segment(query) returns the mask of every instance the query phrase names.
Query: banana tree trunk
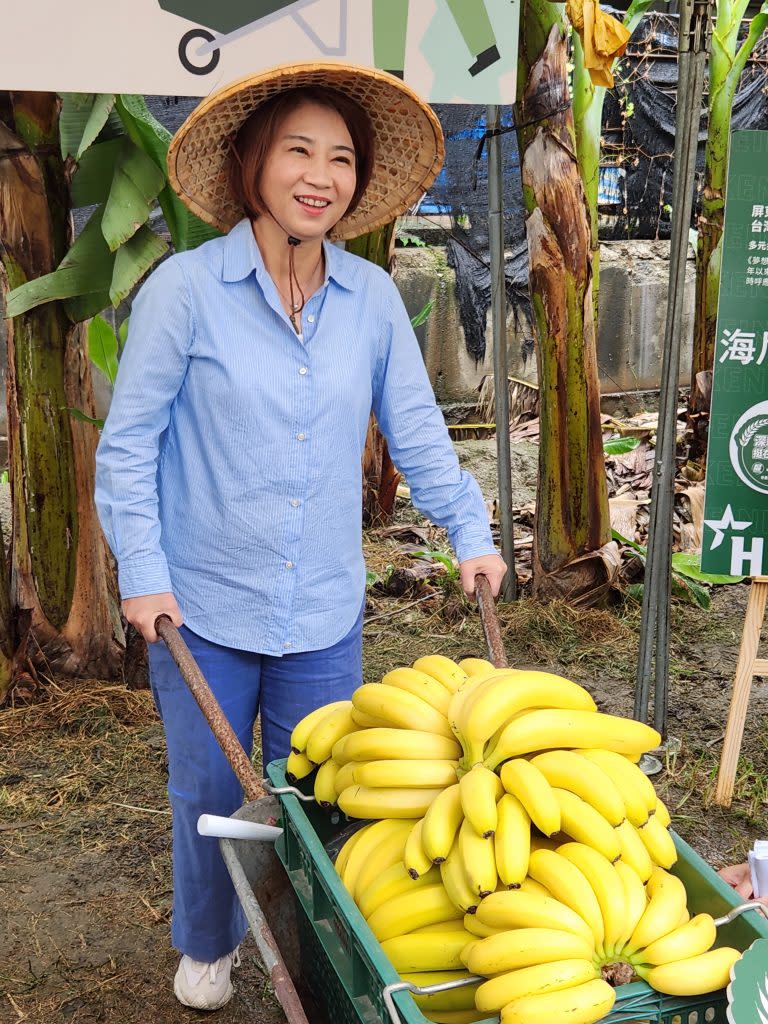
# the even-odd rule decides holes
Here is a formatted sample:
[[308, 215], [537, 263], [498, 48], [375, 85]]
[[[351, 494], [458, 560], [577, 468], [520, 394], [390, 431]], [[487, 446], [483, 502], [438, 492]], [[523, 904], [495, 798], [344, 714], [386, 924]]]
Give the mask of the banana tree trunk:
[[[24, 647], [28, 656], [61, 675], [119, 676], [123, 651], [115, 579], [93, 504], [96, 428], [69, 415], [72, 407], [94, 416], [92, 383], [82, 327], [71, 325], [60, 302], [49, 302], [7, 322], [7, 390], [9, 466], [13, 514], [11, 549], [10, 606], [17, 642]], [[59, 152], [58, 129], [59, 101], [54, 93], [5, 93], [0, 100], [0, 256], [4, 289], [8, 290], [56, 269], [70, 242], [69, 180]]]
[[[393, 516], [397, 489], [400, 476], [390, 457], [386, 441], [378, 426], [375, 417], [371, 414], [363, 459], [363, 521], [366, 526], [385, 525], [391, 522]], [[391, 267], [395, 221], [384, 227], [347, 242], [347, 250], [370, 261], [389, 271]]]
[[532, 298], [537, 340], [537, 357], [540, 388], [540, 452], [538, 493], [534, 540], [534, 593], [542, 599], [563, 598], [579, 602], [597, 588], [604, 570], [600, 557], [587, 557], [610, 541], [606, 480], [602, 446], [592, 290], [592, 237], [587, 200], [577, 157], [573, 113], [569, 104], [563, 7], [548, 0], [527, 0], [522, 12], [518, 79], [521, 92], [515, 119], [521, 124], [533, 123], [519, 132]]
[[584, 51], [579, 35], [574, 32], [572, 37], [574, 66], [573, 77], [573, 112], [578, 166], [586, 197], [590, 229], [590, 259], [592, 274], [592, 291], [594, 324], [598, 324], [600, 258], [598, 232], [598, 197], [602, 116], [606, 89], [592, 84], [589, 73], [584, 64]]

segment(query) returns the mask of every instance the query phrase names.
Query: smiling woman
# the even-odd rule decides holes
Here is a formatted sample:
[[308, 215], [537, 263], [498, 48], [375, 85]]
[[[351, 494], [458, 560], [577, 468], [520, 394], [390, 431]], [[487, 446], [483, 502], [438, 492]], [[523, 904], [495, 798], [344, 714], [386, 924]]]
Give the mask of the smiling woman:
[[442, 136], [434, 112], [397, 78], [368, 69], [312, 64], [277, 68], [234, 84], [206, 99], [179, 130], [168, 151], [171, 182], [188, 207], [228, 234], [163, 262], [143, 286], [133, 305], [130, 327], [97, 457], [97, 509], [118, 566], [124, 613], [150, 643], [150, 681], [167, 736], [174, 861], [173, 944], [182, 954], [173, 989], [181, 1003], [213, 1010], [232, 997], [230, 973], [247, 926], [216, 843], [195, 834], [200, 813], [230, 815], [242, 801], [241, 789], [166, 649], [156, 642], [155, 619], [166, 613], [180, 629], [244, 747], [251, 751], [254, 720], [260, 714], [264, 764], [288, 755], [292, 727], [314, 708], [348, 698], [360, 684], [365, 574], [361, 538], [362, 458], [371, 411], [375, 413], [394, 461], [407, 477], [414, 503], [449, 534], [467, 593], [473, 593], [475, 573], [485, 572], [496, 594], [506, 567], [494, 548], [484, 502], [475, 480], [460, 469], [402, 300], [386, 272], [332, 244], [330, 238], [351, 238], [391, 222], [431, 185], [443, 159]]

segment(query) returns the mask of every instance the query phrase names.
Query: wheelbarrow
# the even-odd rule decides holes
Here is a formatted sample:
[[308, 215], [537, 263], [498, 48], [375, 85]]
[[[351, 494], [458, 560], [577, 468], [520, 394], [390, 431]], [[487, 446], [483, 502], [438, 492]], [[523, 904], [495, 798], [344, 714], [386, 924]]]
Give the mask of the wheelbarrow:
[[[275, 837], [281, 846], [279, 857], [273, 843], [239, 838], [220, 838], [221, 851], [278, 1001], [289, 1024], [422, 1024], [426, 1020], [406, 993], [427, 995], [483, 980], [475, 978], [420, 988], [399, 979], [329, 862], [349, 835], [366, 823], [358, 821], [343, 825], [341, 812], [320, 815], [309, 787], [287, 785], [282, 762], [275, 762], [267, 768], [275, 786], [260, 780], [180, 635], [166, 616], [160, 616], [155, 624], [242, 785], [248, 802], [230, 818], [221, 819], [227, 827], [220, 835], [234, 835], [239, 828], [255, 830], [254, 838]], [[768, 933], [763, 906], [752, 901], [741, 904], [733, 891], [680, 837], [674, 836], [679, 858], [674, 870], [686, 886], [692, 913], [711, 912], [726, 944], [743, 950]], [[653, 1022], [686, 1019], [725, 1021], [725, 992], [696, 997], [668, 997], [652, 991], [643, 981], [620, 986], [613, 1009], [605, 1024], [634, 1020]], [[491, 659], [499, 668], [507, 665], [488, 580], [477, 577], [478, 601]], [[283, 829], [268, 828], [282, 811]]]
[[185, 69], [194, 75], [207, 75], [214, 71], [220, 61], [220, 49], [284, 17], [289, 17], [318, 49], [319, 53], [326, 56], [344, 56], [347, 50], [348, 0], [339, 0], [339, 25], [338, 42], [327, 44], [301, 14], [303, 9], [314, 4], [318, 0], [219, 0], [215, 4], [205, 0], [159, 0], [159, 6], [163, 10], [204, 26], [189, 30], [181, 38], [178, 49], [179, 60]]
[[[275, 994], [290, 1024], [335, 1024], [306, 983], [292, 883], [275, 851], [273, 842], [220, 837], [220, 848], [247, 919], [265, 969], [269, 974]], [[276, 787], [259, 779], [250, 760], [225, 716], [181, 635], [168, 617], [164, 615], [155, 620], [156, 631], [165, 643], [242, 786], [248, 802], [229, 820], [202, 816], [197, 829], [205, 834], [237, 835], [239, 822], [245, 831], [253, 824], [253, 838], [276, 838], [281, 829], [258, 829], [279, 818], [280, 810], [277, 797], [288, 793], [300, 801], [314, 803], [314, 797], [293, 786]], [[478, 575], [476, 582], [478, 603], [490, 657], [497, 667], [506, 667], [507, 662], [489, 583], [485, 575]], [[384, 986], [381, 996], [391, 1024], [402, 1024], [395, 1002], [395, 994], [401, 991], [428, 994], [472, 983], [480, 979], [472, 978], [421, 989], [403, 981]], [[350, 833], [362, 826], [364, 822], [354, 822], [334, 838], [335, 853]], [[330, 820], [336, 825], [342, 818], [338, 811]], [[217, 831], [217, 825], [228, 822], [233, 825]]]

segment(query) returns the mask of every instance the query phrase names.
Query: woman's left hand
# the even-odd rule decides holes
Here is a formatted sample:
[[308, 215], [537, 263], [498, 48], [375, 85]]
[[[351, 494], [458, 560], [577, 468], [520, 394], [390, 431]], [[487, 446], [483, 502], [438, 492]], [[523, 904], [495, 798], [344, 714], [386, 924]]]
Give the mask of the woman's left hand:
[[475, 596], [475, 577], [479, 572], [487, 575], [494, 598], [498, 595], [502, 581], [507, 571], [507, 565], [498, 554], [490, 554], [468, 559], [460, 563], [460, 573], [462, 588], [469, 598]]

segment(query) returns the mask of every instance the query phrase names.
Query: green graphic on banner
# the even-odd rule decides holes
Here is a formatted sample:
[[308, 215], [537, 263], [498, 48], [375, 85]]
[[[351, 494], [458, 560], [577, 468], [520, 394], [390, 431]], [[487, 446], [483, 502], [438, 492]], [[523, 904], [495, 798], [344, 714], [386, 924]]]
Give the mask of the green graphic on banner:
[[731, 970], [732, 981], [727, 990], [728, 1003], [727, 1018], [729, 1024], [768, 1024], [768, 938], [757, 939], [738, 962], [736, 962]]
[[708, 452], [702, 557], [702, 569], [709, 573], [755, 576], [768, 575], [768, 362], [768, 131], [733, 131], [727, 189]]

